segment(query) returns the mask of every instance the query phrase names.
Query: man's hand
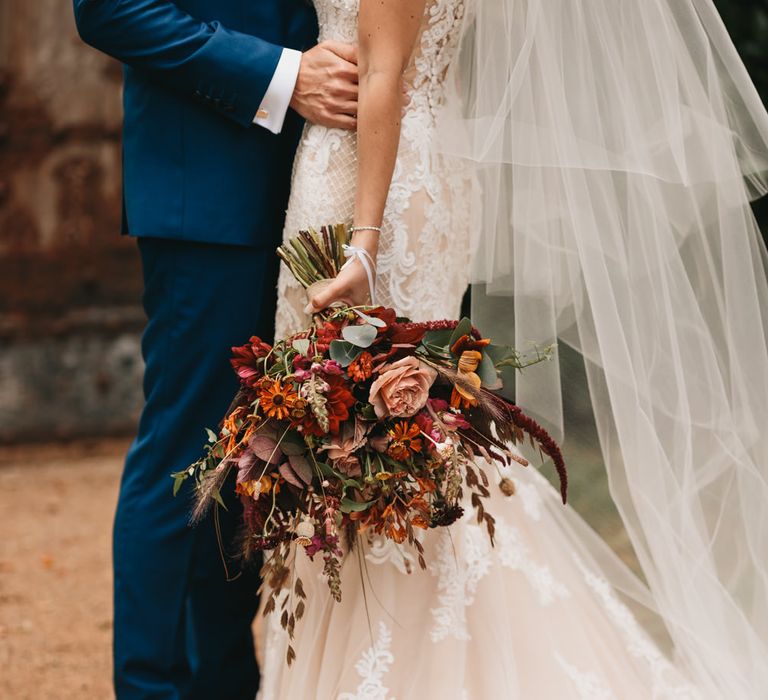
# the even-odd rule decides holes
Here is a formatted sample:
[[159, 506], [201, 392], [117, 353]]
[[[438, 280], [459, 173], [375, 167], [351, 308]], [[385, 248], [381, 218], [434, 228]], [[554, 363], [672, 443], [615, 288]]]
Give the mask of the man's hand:
[[356, 45], [327, 41], [319, 44], [302, 54], [301, 63], [290, 106], [309, 122], [332, 128], [356, 129], [358, 84], [357, 49]]

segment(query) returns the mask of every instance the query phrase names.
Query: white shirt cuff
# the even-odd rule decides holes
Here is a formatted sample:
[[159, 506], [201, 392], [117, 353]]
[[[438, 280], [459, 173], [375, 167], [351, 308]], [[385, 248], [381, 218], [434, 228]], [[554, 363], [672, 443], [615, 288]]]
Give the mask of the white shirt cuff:
[[260, 106], [252, 122], [263, 127], [276, 134], [280, 133], [292, 97], [299, 71], [302, 53], [298, 50], [283, 48], [279, 61]]

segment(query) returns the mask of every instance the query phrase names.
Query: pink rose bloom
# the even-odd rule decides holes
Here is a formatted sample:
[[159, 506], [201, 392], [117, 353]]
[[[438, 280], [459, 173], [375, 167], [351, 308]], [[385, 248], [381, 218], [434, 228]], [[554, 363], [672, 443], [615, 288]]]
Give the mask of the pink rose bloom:
[[436, 370], [423, 364], [415, 356], [408, 356], [393, 363], [385, 365], [379, 370], [379, 375], [371, 386], [369, 400], [373, 406], [378, 419], [386, 416], [405, 417], [413, 416], [424, 407], [429, 397], [429, 390], [437, 375]]
[[366, 440], [366, 425], [355, 417], [354, 427], [346, 422], [339, 436], [335, 438], [334, 442], [323, 447], [326, 451], [329, 458], [337, 469], [348, 476], [356, 477], [362, 474], [360, 461], [354, 453], [364, 445]]

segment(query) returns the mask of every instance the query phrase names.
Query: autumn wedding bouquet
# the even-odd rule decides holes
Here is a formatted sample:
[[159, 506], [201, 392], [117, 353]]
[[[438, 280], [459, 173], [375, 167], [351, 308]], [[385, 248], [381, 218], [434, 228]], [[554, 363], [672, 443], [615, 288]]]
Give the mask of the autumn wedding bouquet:
[[[472, 508], [494, 542], [494, 518], [483, 505], [491, 487], [486, 470], [494, 464], [527, 463], [512, 446], [526, 438], [553, 461], [560, 477], [562, 498], [565, 503], [567, 478], [560, 450], [544, 430], [500, 394], [499, 369], [508, 365], [519, 369], [544, 358], [545, 352], [528, 359], [481, 336], [468, 320], [414, 323], [386, 307], [334, 307], [314, 316], [312, 327], [270, 345], [257, 337], [233, 351], [232, 365], [242, 385], [217, 434], [211, 430], [204, 458], [174, 476], [176, 491], [187, 478], [195, 478], [198, 496], [193, 518], [199, 519], [211, 504], [223, 504], [221, 489], [230, 487], [229, 473], [236, 471], [235, 489], [243, 504], [243, 554], [247, 557], [268, 549], [263, 570], [268, 612], [283, 605], [282, 622], [290, 634], [306, 608], [301, 580], [292, 582], [291, 596], [278, 597], [291, 578], [292, 548], [301, 547], [309, 558], [319, 557], [333, 598], [341, 600], [340, 569], [345, 554], [362, 537], [381, 536], [413, 549], [422, 568], [427, 567], [417, 530], [449, 526], [463, 515], [465, 505]], [[335, 276], [343, 264], [346, 233], [343, 225], [302, 232], [277, 252], [305, 288]]]

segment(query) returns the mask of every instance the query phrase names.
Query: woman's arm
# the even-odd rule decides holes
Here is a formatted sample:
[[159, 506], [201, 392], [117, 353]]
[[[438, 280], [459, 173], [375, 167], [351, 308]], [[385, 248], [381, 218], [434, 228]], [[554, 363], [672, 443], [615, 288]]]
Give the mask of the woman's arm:
[[[359, 80], [358, 109], [358, 170], [354, 222], [355, 226], [381, 226], [399, 143], [403, 99], [402, 90], [403, 73], [408, 66], [424, 13], [425, 0], [361, 0], [360, 5], [358, 34], [359, 42], [358, 58]], [[364, 303], [368, 293], [368, 282], [363, 265], [357, 262], [343, 270], [332, 284], [312, 299], [311, 306], [318, 311], [337, 299], [354, 304]], [[378, 232], [360, 231], [353, 234], [352, 245], [364, 248], [375, 261], [378, 248]]]

